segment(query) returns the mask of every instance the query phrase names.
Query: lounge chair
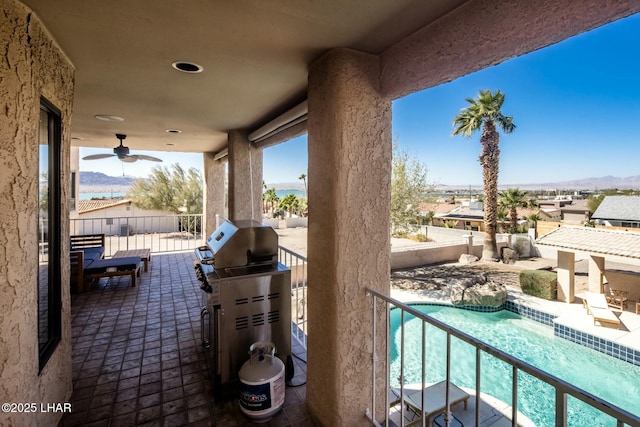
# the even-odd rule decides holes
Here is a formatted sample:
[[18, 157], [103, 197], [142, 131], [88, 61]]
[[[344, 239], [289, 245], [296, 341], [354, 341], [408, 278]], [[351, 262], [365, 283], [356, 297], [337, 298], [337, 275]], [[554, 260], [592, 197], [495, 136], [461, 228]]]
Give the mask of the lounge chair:
[[605, 295], [608, 305], [615, 307], [623, 311], [625, 310], [628, 299], [628, 292], [626, 291], [612, 289], [608, 283], [604, 284]]
[[608, 304], [604, 294], [599, 294], [590, 292], [586, 292], [583, 301], [583, 303], [588, 312], [594, 319], [594, 326], [598, 321], [601, 325], [608, 324], [616, 325], [619, 330], [620, 326], [620, 321], [608, 307]]
[[[409, 410], [418, 416], [416, 419], [404, 425], [407, 427], [421, 425], [422, 421], [422, 412], [424, 412], [426, 419], [426, 425], [431, 426], [432, 420], [439, 415], [446, 411], [446, 380], [429, 386], [424, 389], [424, 401], [421, 403], [422, 392], [419, 390], [404, 390], [404, 402]], [[449, 401], [450, 407], [461, 402], [464, 402], [464, 409], [467, 410], [469, 395], [454, 384], [450, 382], [449, 393]], [[392, 399], [391, 406], [400, 403], [399, 390], [393, 390], [394, 394], [398, 399]]]

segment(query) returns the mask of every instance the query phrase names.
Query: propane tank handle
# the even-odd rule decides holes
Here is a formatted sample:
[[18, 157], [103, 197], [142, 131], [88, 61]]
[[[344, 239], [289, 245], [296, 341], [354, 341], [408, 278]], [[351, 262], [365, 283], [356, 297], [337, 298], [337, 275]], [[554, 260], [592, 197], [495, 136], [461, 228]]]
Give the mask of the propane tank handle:
[[273, 342], [265, 341], [258, 341], [251, 345], [249, 350], [250, 360], [253, 360], [253, 358], [256, 354], [260, 355], [264, 355], [266, 353], [271, 356], [271, 361], [272, 365], [275, 355], [276, 348]]

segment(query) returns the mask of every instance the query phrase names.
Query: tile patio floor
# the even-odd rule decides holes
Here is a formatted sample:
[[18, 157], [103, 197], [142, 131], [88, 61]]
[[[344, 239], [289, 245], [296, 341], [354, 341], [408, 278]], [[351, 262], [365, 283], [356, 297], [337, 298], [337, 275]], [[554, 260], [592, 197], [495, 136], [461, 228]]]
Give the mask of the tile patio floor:
[[[168, 254], [153, 254], [148, 273], [142, 272], [137, 287], [131, 288], [128, 277], [103, 278], [87, 293], [72, 296], [72, 335], [73, 379], [72, 412], [65, 415], [60, 424], [64, 427], [79, 426], [244, 426], [293, 427], [315, 426], [305, 406], [305, 386], [287, 388], [284, 408], [269, 423], [255, 424], [242, 414], [236, 400], [215, 402], [213, 395], [206, 354], [200, 342], [200, 285], [193, 272], [191, 252]], [[296, 375], [291, 383], [300, 384], [306, 380], [306, 365], [294, 357]], [[306, 360], [304, 349], [294, 344], [293, 352]]]

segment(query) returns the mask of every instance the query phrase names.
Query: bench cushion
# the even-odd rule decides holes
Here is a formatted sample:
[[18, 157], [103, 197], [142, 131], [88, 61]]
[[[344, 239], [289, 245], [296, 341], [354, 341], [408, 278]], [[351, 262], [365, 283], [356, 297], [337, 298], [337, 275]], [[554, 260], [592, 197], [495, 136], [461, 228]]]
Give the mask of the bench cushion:
[[135, 270], [139, 265], [141, 261], [141, 257], [126, 257], [124, 258], [98, 259], [94, 261], [84, 269], [85, 274], [97, 274], [105, 272], [110, 268], [115, 269], [118, 271], [124, 271]]
[[87, 260], [98, 260], [103, 258], [104, 252], [104, 247], [97, 247], [93, 248], [83, 248], [82, 250], [84, 254], [84, 259]]

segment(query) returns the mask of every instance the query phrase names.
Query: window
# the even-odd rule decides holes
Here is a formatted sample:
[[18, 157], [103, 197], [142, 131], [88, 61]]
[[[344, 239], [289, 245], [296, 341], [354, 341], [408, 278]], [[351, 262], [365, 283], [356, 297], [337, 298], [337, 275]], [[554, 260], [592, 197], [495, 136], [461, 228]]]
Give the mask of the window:
[[61, 218], [61, 204], [60, 200], [61, 180], [61, 118], [59, 110], [46, 100], [41, 99], [40, 116], [38, 137], [39, 141], [39, 147], [38, 236], [39, 249], [38, 254], [38, 287], [37, 291], [38, 299], [38, 324], [39, 370], [42, 370], [53, 353], [61, 338], [61, 270], [60, 260], [61, 254], [60, 246], [61, 236], [60, 228]]

